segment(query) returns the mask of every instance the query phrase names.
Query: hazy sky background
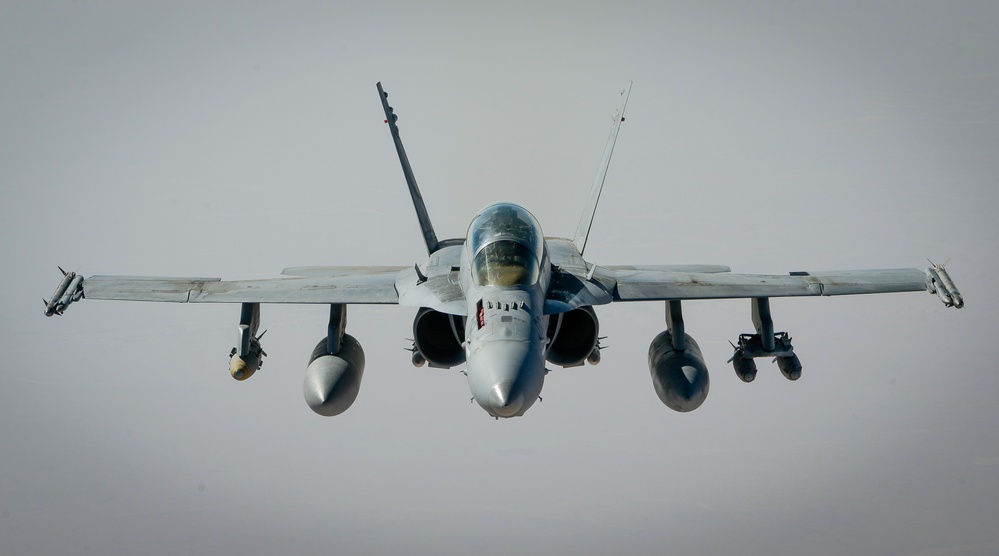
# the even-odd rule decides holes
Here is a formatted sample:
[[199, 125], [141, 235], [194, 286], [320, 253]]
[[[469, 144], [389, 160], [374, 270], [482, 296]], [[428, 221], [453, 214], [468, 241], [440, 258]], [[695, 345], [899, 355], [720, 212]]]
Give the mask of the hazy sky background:
[[[992, 2], [615, 2], [393, 3], [367, 1], [256, 3], [3, 2], [0, 6], [0, 352], [0, 554], [503, 554], [520, 553], [977, 555], [999, 553], [999, 345], [996, 328], [999, 224], [999, 4]], [[729, 366], [730, 340], [753, 330], [747, 301], [685, 303], [686, 330], [699, 342], [712, 374], [711, 393], [700, 410], [679, 415], [658, 402], [647, 368], [647, 344], [665, 327], [662, 303], [599, 307], [605, 350], [602, 364], [551, 372], [540, 402], [521, 419], [494, 421], [473, 403], [459, 370], [415, 369], [406, 350], [415, 310], [396, 307], [350, 307], [347, 328], [365, 347], [367, 366], [360, 397], [342, 417], [318, 418], [302, 401], [301, 384], [310, 349], [324, 336], [328, 311], [322, 306], [263, 306], [266, 364], [251, 380], [238, 384], [226, 372], [240, 307], [83, 301], [61, 318], [43, 319], [41, 302], [60, 281], [56, 265], [86, 274], [266, 277], [286, 266], [314, 264], [413, 264], [426, 255], [374, 87], [380, 79], [391, 94], [407, 149], [439, 236], [460, 237], [476, 210], [499, 198], [524, 204], [550, 235], [572, 235], [601, 153], [618, 92], [628, 79], [636, 82], [586, 254], [596, 264], [724, 263], [741, 272], [923, 266], [946, 259], [968, 306], [956, 312], [926, 293], [772, 301], [777, 329], [790, 331], [805, 369], [795, 384], [764, 360], [755, 383], [741, 383]]]

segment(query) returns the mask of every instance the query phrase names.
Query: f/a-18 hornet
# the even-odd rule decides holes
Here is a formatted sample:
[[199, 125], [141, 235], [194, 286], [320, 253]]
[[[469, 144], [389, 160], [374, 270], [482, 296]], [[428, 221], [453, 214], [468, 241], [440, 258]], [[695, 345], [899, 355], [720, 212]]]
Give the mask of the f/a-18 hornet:
[[947, 307], [962, 308], [964, 300], [942, 264], [932, 264], [925, 272], [914, 268], [790, 273], [786, 275], [733, 274], [726, 265], [600, 266], [584, 261], [583, 254], [631, 88], [630, 82], [622, 93], [591, 192], [573, 239], [546, 237], [534, 216], [523, 207], [505, 201], [488, 205], [473, 218], [464, 238], [438, 240], [399, 135], [396, 116], [379, 82], [378, 93], [412, 199], [429, 256], [425, 265], [381, 267], [296, 267], [284, 269], [282, 278], [229, 281], [212, 278], [158, 278], [123, 276], [81, 276], [69, 271], [46, 304], [45, 315], [61, 314], [79, 299], [241, 304], [237, 344], [230, 353], [230, 374], [243, 381], [260, 368], [264, 353], [258, 334], [261, 303], [306, 303], [330, 305], [328, 332], [311, 353], [304, 383], [304, 397], [318, 415], [335, 416], [350, 408], [358, 393], [366, 360], [359, 342], [344, 331], [348, 304], [396, 304], [414, 307], [412, 363], [445, 369], [463, 365], [473, 399], [493, 418], [521, 416], [539, 399], [548, 364], [568, 367], [599, 363], [601, 354], [598, 320], [594, 307], [620, 301], [657, 301], [665, 303], [666, 329], [653, 339], [647, 356], [654, 389], [665, 406], [680, 412], [692, 411], [703, 403], [710, 387], [708, 371], [697, 343], [685, 332], [681, 304], [690, 299], [749, 298], [755, 333], [739, 335], [731, 362], [739, 379], [749, 383], [756, 377], [756, 358], [774, 358], [786, 379], [798, 380], [802, 367], [786, 332], [775, 332], [769, 304], [770, 297], [849, 295], [915, 291], [934, 292]]

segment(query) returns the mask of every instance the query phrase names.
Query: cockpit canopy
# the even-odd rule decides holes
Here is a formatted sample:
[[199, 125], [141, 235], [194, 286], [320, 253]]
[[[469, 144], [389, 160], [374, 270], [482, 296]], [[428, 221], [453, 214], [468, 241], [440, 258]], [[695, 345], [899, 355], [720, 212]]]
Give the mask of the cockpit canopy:
[[469, 250], [473, 283], [482, 286], [506, 286], [531, 285], [537, 282], [544, 250], [543, 234], [537, 221], [526, 209], [510, 203], [495, 203], [482, 210], [471, 223], [465, 245]]

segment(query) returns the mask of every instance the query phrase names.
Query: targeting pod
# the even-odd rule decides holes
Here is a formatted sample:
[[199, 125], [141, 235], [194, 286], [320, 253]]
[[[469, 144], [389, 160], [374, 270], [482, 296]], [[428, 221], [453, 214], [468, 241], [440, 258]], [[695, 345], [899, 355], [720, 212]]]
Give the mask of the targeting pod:
[[933, 266], [927, 268], [927, 278], [931, 292], [936, 293], [942, 302], [948, 307], [963, 308], [964, 304], [962, 296], [956, 287], [945, 268], [945, 264], [937, 264], [930, 261]]

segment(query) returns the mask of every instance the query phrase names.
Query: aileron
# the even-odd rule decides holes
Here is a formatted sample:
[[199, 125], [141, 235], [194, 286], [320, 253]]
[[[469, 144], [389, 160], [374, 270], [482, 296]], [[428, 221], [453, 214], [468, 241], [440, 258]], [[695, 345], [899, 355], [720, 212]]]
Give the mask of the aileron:
[[85, 279], [82, 285], [85, 299], [141, 301], [170, 302], [186, 303], [190, 300], [192, 292], [199, 291], [208, 283], [219, 282], [220, 278], [188, 278], [180, 277], [174, 278], [154, 277], [114, 276], [95, 275]]

